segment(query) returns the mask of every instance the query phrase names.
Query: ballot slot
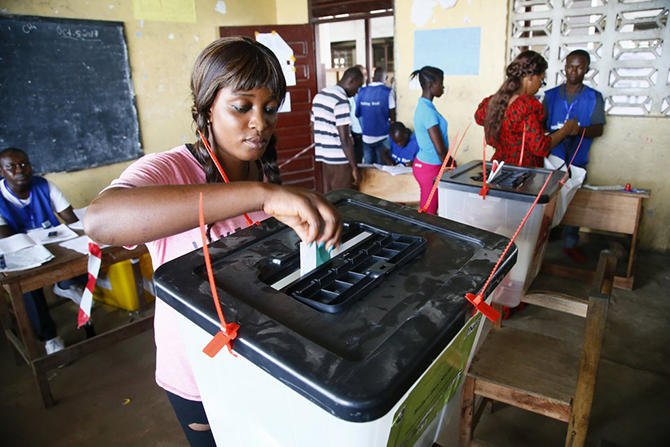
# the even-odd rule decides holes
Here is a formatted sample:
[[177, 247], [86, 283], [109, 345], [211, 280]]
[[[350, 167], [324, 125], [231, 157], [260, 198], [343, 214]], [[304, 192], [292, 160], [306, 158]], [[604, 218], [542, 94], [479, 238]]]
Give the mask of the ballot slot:
[[[281, 258], [273, 258], [270, 262], [273, 267], [270, 274], [266, 273], [262, 274], [260, 279], [267, 284], [270, 284], [273, 289], [280, 290], [300, 278], [300, 263], [298, 246], [299, 242], [297, 242], [295, 251]], [[343, 231], [340, 246], [332, 249], [331, 255], [331, 259], [336, 257], [341, 253], [353, 246], [373, 235], [371, 232], [361, 230], [357, 224], [353, 225], [345, 222], [343, 225]]]
[[302, 277], [281, 288], [284, 293], [320, 311], [331, 313], [339, 312], [359, 299], [379, 284], [394, 270], [418, 256], [426, 248], [426, 240], [422, 237], [404, 235], [385, 231], [365, 224], [356, 223], [349, 225], [349, 230], [368, 233], [365, 238], [350, 238], [351, 243], [336, 256]]

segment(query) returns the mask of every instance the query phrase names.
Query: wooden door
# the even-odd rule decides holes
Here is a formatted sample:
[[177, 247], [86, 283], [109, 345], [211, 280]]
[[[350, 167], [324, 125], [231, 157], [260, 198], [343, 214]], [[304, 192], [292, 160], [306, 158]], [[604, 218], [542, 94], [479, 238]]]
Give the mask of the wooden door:
[[[220, 37], [226, 37], [239, 35], [255, 38], [255, 33], [270, 33], [275, 30], [294, 51], [296, 74], [296, 85], [287, 88], [291, 98], [291, 111], [280, 113], [275, 134], [278, 140], [277, 147], [279, 164], [289, 159], [311, 144], [313, 140], [310, 124], [310, 112], [312, 99], [318, 91], [317, 82], [314, 26], [307, 24], [302, 25], [275, 25], [232, 27], [220, 27]], [[320, 177], [315, 161], [314, 150], [310, 150], [280, 169], [282, 184], [299, 186], [311, 189], [320, 189], [321, 182]]]

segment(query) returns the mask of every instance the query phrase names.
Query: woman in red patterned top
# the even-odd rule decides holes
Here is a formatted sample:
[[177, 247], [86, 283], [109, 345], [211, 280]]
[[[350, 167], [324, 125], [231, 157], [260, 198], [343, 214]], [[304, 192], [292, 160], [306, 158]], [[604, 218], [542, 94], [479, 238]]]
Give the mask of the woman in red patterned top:
[[495, 94], [484, 99], [480, 104], [475, 114], [476, 123], [484, 126], [486, 142], [497, 150], [491, 160], [503, 161], [507, 164], [537, 167], [543, 166], [543, 159], [565, 137], [574, 134], [579, 130], [577, 120], [570, 120], [559, 130], [549, 135], [545, 135], [544, 125], [545, 115], [542, 104], [533, 96], [544, 83], [545, 72], [547, 68], [547, 61], [537, 52], [529, 50], [519, 54], [506, 69], [506, 79]]

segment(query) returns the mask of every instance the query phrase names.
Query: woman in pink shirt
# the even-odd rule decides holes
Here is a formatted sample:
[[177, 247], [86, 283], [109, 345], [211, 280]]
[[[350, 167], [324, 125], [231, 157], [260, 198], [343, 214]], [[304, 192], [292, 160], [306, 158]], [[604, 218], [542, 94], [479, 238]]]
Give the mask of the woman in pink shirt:
[[[292, 227], [304, 242], [324, 244], [330, 249], [340, 241], [341, 219], [336, 210], [318, 193], [299, 188], [278, 186], [263, 181], [277, 176], [277, 169], [263, 156], [277, 124], [277, 111], [285, 95], [286, 87], [280, 64], [268, 48], [248, 38], [221, 38], [205, 48], [195, 62], [191, 82], [193, 99], [192, 114], [196, 127], [196, 143], [177, 147], [166, 152], [146, 155], [135, 162], [93, 200], [84, 219], [86, 233], [96, 242], [125, 246], [143, 243], [147, 245], [155, 268], [170, 260], [201, 247], [202, 242], [198, 226], [198, 199], [202, 192], [209, 237], [213, 241], [247, 226], [244, 213], [256, 221], [272, 216]], [[177, 325], [177, 311], [157, 299], [154, 319], [157, 351], [156, 382], [166, 391], [189, 441], [194, 446], [215, 445]], [[198, 135], [198, 130], [205, 136], [230, 180], [225, 184]]]

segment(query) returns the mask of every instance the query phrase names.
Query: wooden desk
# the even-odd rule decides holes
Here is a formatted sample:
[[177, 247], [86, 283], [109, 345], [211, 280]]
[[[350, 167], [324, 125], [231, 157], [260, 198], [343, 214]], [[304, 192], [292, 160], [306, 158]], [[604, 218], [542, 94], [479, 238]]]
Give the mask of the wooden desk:
[[[588, 228], [595, 230], [627, 234], [632, 237], [625, 276], [615, 276], [614, 286], [629, 290], [633, 289], [634, 276], [632, 272], [635, 253], [639, 223], [642, 212], [642, 200], [649, 197], [649, 193], [634, 193], [615, 191], [597, 191], [580, 188], [569, 206], [561, 224]], [[542, 271], [556, 275], [590, 281], [595, 273], [582, 269], [553, 264], [543, 264]]]
[[[112, 345], [118, 341], [138, 334], [152, 326], [153, 315], [144, 317], [107, 332], [82, 341], [50, 355], [46, 355], [43, 347], [35, 335], [28, 317], [22, 295], [27, 292], [87, 273], [88, 257], [75, 251], [64, 248], [56, 244], [46, 246], [55, 258], [41, 266], [28, 270], [17, 272], [0, 273], [0, 282], [9, 296], [9, 302], [13, 311], [13, 318], [5, 296], [0, 296], [0, 317], [4, 331], [10, 345], [14, 347], [23, 360], [30, 365], [46, 408], [55, 404], [49, 385], [47, 373], [60, 365], [68, 363], [99, 349]], [[133, 250], [129, 250], [119, 247], [105, 248], [102, 253], [102, 266], [133, 258], [138, 258], [148, 250], [143, 245]], [[73, 320], [77, 317], [73, 314]], [[18, 329], [16, 334], [14, 328]]]
[[393, 202], [418, 206], [420, 199], [420, 190], [417, 182], [412, 173], [406, 174], [392, 175], [384, 171], [374, 168], [364, 167], [359, 169], [361, 176], [359, 187], [360, 192], [386, 200]]

